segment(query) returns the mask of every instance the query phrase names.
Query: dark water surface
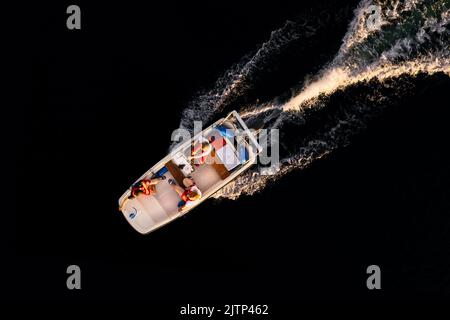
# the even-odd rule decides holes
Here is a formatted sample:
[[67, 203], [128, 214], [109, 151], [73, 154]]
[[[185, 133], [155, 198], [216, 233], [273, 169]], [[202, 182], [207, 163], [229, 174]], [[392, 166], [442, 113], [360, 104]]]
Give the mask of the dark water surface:
[[[253, 196], [244, 196], [237, 200], [209, 200], [186, 216], [147, 236], [142, 236], [133, 231], [117, 209], [117, 199], [132, 182], [167, 153], [172, 130], [179, 126], [182, 109], [199, 90], [210, 87], [225, 70], [253, 51], [288, 20], [303, 14], [321, 14], [331, 27], [321, 30], [300, 48], [294, 48], [279, 61], [275, 61], [260, 85], [236, 104], [277, 96], [315, 72], [337, 52], [357, 2], [317, 1], [310, 4], [298, 1], [287, 4], [224, 4], [106, 5], [82, 4], [82, 30], [70, 32], [65, 27], [65, 4], [47, 5], [33, 33], [32, 70], [32, 102], [24, 108], [20, 134], [17, 138], [17, 206], [13, 249], [14, 293], [17, 297], [38, 298], [127, 298], [186, 303], [203, 300], [232, 302], [241, 299], [269, 302], [275, 299], [295, 300], [308, 298], [327, 299], [343, 298], [362, 299], [448, 297], [450, 293], [450, 159], [448, 132], [450, 79], [442, 75], [414, 79], [412, 92], [369, 121], [366, 129], [353, 137], [351, 144], [314, 163], [306, 170], [292, 172]], [[65, 290], [66, 266], [77, 263], [83, 271], [83, 289], [76, 293]], [[380, 265], [382, 272], [382, 291], [374, 292], [366, 289], [366, 267], [372, 264]], [[361, 96], [368, 87], [356, 86], [344, 94], [333, 95], [330, 107], [352, 103], [352, 94]], [[317, 115], [311, 127], [317, 126], [328, 117], [326, 113]], [[298, 139], [298, 135], [310, 132], [291, 129], [285, 135]], [[340, 17], [332, 17], [339, 10]]]

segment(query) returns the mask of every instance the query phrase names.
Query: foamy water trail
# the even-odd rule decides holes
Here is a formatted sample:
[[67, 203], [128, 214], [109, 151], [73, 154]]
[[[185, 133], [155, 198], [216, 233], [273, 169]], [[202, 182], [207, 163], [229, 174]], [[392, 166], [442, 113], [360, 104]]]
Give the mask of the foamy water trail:
[[[426, 46], [432, 37], [432, 33], [441, 37], [447, 35], [449, 31], [447, 27], [450, 21], [449, 1], [430, 1], [408, 0], [402, 4], [398, 1], [391, 1], [389, 5], [385, 5], [384, 15], [378, 29], [369, 31], [366, 25], [366, 8], [374, 2], [365, 0], [360, 4], [355, 12], [355, 18], [350, 25], [349, 30], [345, 37], [339, 52], [335, 58], [321, 73], [316, 81], [308, 85], [295, 97], [282, 107], [286, 111], [301, 109], [303, 104], [323, 94], [329, 95], [338, 90], [362, 81], [366, 81], [375, 78], [382, 81], [385, 79], [407, 74], [414, 76], [421, 72], [426, 73], [444, 72], [448, 74], [449, 43], [441, 38], [436, 51], [426, 51], [422, 55], [419, 49]], [[409, 34], [405, 37], [391, 39], [390, 44], [383, 47], [380, 43], [386, 40], [385, 34], [391, 34], [396, 32], [402, 35], [402, 28], [410, 28], [416, 23], [415, 33]], [[416, 9], [422, 14], [421, 21], [414, 21], [414, 19], [401, 19], [402, 15], [411, 12]], [[427, 11], [431, 8], [443, 11], [439, 14], [426, 16]], [[381, 46], [382, 52], [376, 49]], [[429, 7], [425, 4], [429, 2]]]
[[[263, 43], [254, 55], [245, 57], [238, 63], [224, 73], [217, 81], [214, 88], [198, 95], [183, 112], [180, 127], [182, 128], [193, 129], [193, 121], [199, 121], [208, 122], [225, 108], [232, 100], [245, 94], [249, 87], [251, 87], [254, 75], [276, 51], [280, 50], [289, 43], [299, 38], [305, 31], [298, 28], [294, 22], [287, 21], [284, 26], [279, 29], [272, 32], [270, 37], [267, 42]], [[310, 29], [306, 32], [311, 33], [314, 31]]]
[[349, 86], [365, 81], [369, 81], [375, 79], [382, 81], [386, 79], [397, 77], [404, 75], [415, 76], [420, 73], [434, 74], [440, 72], [450, 75], [450, 59], [444, 56], [439, 58], [434, 56], [408, 61], [406, 61], [399, 65], [390, 63], [384, 64], [374, 67], [368, 67], [367, 70], [355, 75], [351, 75], [343, 69], [339, 68], [334, 68], [329, 70], [317, 81], [308, 86], [297, 96], [281, 107], [285, 111], [295, 111], [300, 109], [305, 106], [311, 105], [315, 102], [313, 100], [321, 95], [329, 95], [333, 93], [338, 89], [342, 90]]
[[[262, 189], [269, 183], [293, 170], [307, 167], [314, 161], [325, 156], [334, 150], [349, 143], [349, 138], [365, 125], [364, 118], [366, 114], [374, 113], [380, 102], [389, 105], [389, 98], [379, 94], [379, 86], [391, 88], [396, 96], [402, 96], [401, 86], [393, 84], [392, 80], [404, 76], [413, 77], [419, 74], [429, 74], [442, 73], [450, 76], [450, 52], [449, 45], [450, 1], [407, 0], [403, 1], [373, 1], [363, 0], [355, 10], [353, 18], [345, 35], [341, 46], [336, 56], [311, 79], [305, 82], [301, 90], [285, 103], [280, 104], [276, 102], [248, 107], [240, 113], [249, 123], [254, 119], [263, 119], [267, 129], [278, 128], [282, 131], [284, 125], [297, 123], [301, 125], [308, 121], [305, 113], [312, 109], [327, 109], [327, 98], [338, 92], [343, 92], [356, 85], [367, 85], [367, 94], [363, 97], [355, 97], [352, 107], [324, 124], [324, 128], [300, 143], [298, 147], [292, 147], [282, 159], [280, 169], [272, 175], [261, 175], [258, 166], [241, 176], [219, 192], [215, 196], [235, 199], [244, 194], [252, 194]], [[368, 14], [367, 9], [370, 4], [379, 5], [382, 10], [382, 21], [377, 29], [369, 30], [366, 26]]]
[[[314, 103], [313, 99], [329, 94], [359, 82], [377, 78], [381, 80], [406, 74], [415, 75], [422, 72], [429, 73], [443, 72], [448, 74], [449, 43], [441, 39], [440, 48], [434, 52], [430, 51], [415, 55], [413, 54], [420, 46], [425, 47], [431, 39], [430, 33], [448, 36], [448, 25], [450, 21], [449, 1], [430, 1], [408, 0], [402, 4], [398, 1], [392, 1], [384, 6], [382, 22], [377, 30], [369, 31], [366, 26], [367, 8], [377, 1], [363, 0], [355, 11], [355, 17], [351, 23], [342, 45], [334, 60], [328, 65], [316, 76], [316, 80], [305, 85], [302, 91], [283, 106], [273, 106], [246, 111], [245, 116], [254, 116], [275, 108], [281, 108], [285, 111], [297, 110]], [[394, 39], [379, 52], [376, 50], [380, 42], [386, 41], [384, 34], [391, 34], [399, 30], [408, 27], [415, 22], [410, 19], [401, 19], [402, 16], [416, 9], [421, 4], [421, 11], [427, 11], [430, 5], [435, 10], [441, 9], [441, 13], [430, 17], [424, 16], [425, 12], [421, 12], [423, 20], [419, 23], [414, 33], [405, 37]], [[392, 26], [391, 30], [382, 33], [382, 29]], [[369, 39], [372, 35], [375, 39]]]

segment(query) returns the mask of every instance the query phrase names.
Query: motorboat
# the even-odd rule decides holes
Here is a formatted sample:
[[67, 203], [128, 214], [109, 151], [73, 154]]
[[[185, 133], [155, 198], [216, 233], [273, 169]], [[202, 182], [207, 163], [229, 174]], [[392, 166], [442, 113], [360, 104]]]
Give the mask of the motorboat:
[[[130, 225], [141, 234], [147, 234], [182, 216], [193, 209], [212, 196], [248, 169], [255, 163], [262, 148], [258, 142], [254, 133], [248, 127], [236, 111], [232, 111], [224, 118], [217, 121], [192, 137], [174, 147], [168, 155], [152, 167], [133, 183], [130, 187], [119, 199], [119, 208]], [[188, 196], [195, 194], [194, 198]]]

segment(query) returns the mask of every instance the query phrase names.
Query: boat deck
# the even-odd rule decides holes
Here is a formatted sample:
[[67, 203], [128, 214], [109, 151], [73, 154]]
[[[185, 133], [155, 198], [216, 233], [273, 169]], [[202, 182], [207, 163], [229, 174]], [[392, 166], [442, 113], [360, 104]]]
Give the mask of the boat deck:
[[[251, 166], [258, 153], [262, 150], [254, 137], [248, 130], [239, 115], [234, 111], [225, 118], [218, 121], [190, 140], [185, 142], [143, 175], [139, 180], [162, 175], [166, 178], [156, 185], [156, 192], [152, 195], [139, 195], [134, 198], [128, 199], [130, 191], [126, 192], [119, 201], [123, 213], [131, 225], [139, 232], [145, 234], [169, 222], [190, 210], [209, 197], [226, 184]], [[202, 198], [194, 202], [190, 202], [191, 206], [183, 208], [183, 212], [178, 212], [181, 199], [179, 195], [168, 182], [171, 179], [184, 189], [183, 181], [186, 177], [192, 179], [197, 187], [202, 193]], [[204, 162], [200, 164], [191, 163], [192, 145], [196, 141], [202, 143], [206, 140], [212, 147], [210, 153], [203, 157]], [[239, 128], [246, 129], [246, 136], [250, 142], [246, 142], [236, 145], [234, 135]], [[196, 154], [197, 158], [203, 156]], [[231, 135], [227, 130], [232, 130]]]

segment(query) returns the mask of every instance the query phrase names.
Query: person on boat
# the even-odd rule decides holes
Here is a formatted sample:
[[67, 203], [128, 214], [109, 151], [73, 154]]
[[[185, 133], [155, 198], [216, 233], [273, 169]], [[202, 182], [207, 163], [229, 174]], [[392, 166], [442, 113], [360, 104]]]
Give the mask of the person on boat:
[[133, 184], [131, 188], [131, 192], [128, 198], [124, 201], [120, 207], [120, 209], [124, 206], [127, 201], [136, 198], [139, 194], [151, 196], [152, 195], [156, 193], [156, 185], [160, 182], [166, 179], [165, 175], [160, 177], [157, 177], [149, 179], [144, 179], [140, 180], [134, 184]]
[[152, 195], [156, 193], [156, 185], [161, 181], [166, 179], [165, 175], [160, 177], [158, 177], [150, 179], [143, 179], [134, 184], [131, 189], [131, 194], [128, 199], [130, 199], [134, 198], [141, 194], [146, 195]]
[[191, 155], [188, 159], [192, 162], [191, 163], [198, 167], [200, 165], [206, 162], [207, 157], [210, 153], [213, 157], [214, 156], [214, 152], [212, 144], [215, 140], [215, 136], [212, 136], [208, 139], [207, 139], [203, 137], [199, 140], [196, 141], [192, 143], [191, 150]]
[[187, 207], [193, 206], [195, 203], [201, 199], [202, 195], [201, 191], [198, 188], [193, 180], [189, 178], [186, 178], [182, 180], [185, 188], [180, 187], [173, 179], [169, 179], [168, 182], [172, 187], [179, 195], [182, 198], [178, 205], [179, 211], [183, 211]]

